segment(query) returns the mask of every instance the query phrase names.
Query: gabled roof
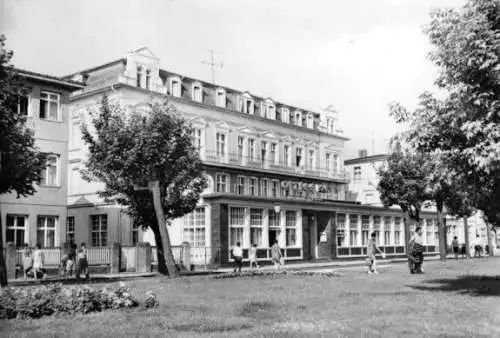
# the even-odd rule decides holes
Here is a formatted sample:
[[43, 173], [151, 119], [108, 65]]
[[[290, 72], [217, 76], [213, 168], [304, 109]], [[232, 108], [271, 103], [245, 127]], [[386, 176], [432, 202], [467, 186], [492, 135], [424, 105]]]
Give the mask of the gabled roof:
[[14, 68], [14, 72], [15, 70], [19, 76], [30, 79], [51, 83], [61, 86], [66, 88], [75, 90], [84, 88], [85, 85], [83, 83], [54, 76], [38, 73], [31, 71], [26, 70], [17, 68]]
[[388, 154], [377, 154], [379, 155], [374, 155], [363, 157], [346, 160], [344, 162], [345, 165], [357, 164], [375, 162], [381, 162], [386, 160], [389, 156]]

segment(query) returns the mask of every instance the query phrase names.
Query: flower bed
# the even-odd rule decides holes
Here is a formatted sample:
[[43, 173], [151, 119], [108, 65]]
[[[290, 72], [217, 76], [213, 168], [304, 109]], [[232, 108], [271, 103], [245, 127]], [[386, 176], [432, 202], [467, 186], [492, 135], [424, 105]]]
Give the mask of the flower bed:
[[[86, 286], [68, 287], [63, 287], [61, 283], [31, 288], [10, 288], [0, 289], [0, 319], [8, 319], [17, 318], [21, 319], [38, 318], [55, 314], [69, 314], [99, 312], [108, 309], [133, 308], [139, 306], [139, 302], [132, 296], [129, 289], [122, 283], [117, 287], [113, 289], [104, 288], [100, 289]], [[148, 291], [144, 307], [149, 308], [158, 307], [158, 301], [155, 295]]]
[[214, 277], [211, 278], [216, 279], [236, 278], [257, 277], [259, 276], [272, 277], [289, 275], [308, 276], [317, 276], [331, 278], [340, 276], [340, 274], [336, 272], [332, 271], [319, 272], [307, 271], [288, 271], [284, 270], [279, 272], [270, 271], [266, 272], [262, 271], [247, 271], [240, 273], [226, 273], [212, 276]]

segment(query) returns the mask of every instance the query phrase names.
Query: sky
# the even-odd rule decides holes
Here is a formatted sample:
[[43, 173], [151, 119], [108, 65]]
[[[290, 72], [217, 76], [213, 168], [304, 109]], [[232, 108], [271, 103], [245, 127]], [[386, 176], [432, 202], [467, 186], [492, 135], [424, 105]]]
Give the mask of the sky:
[[141, 46], [147, 46], [160, 60], [161, 68], [204, 80], [211, 81], [210, 67], [201, 62], [210, 58], [209, 49], [215, 50], [216, 61], [224, 64], [216, 69], [216, 83], [319, 112], [331, 104], [338, 110], [340, 127], [350, 140], [345, 143], [344, 159], [356, 157], [359, 149], [367, 149], [369, 155], [387, 152], [387, 142], [397, 129], [389, 116], [388, 103], [394, 100], [414, 109], [419, 93], [432, 89], [437, 70], [427, 57], [432, 48], [421, 28], [429, 22], [431, 8], [461, 7], [464, 0], [307, 0], [134, 0], [0, 0], [0, 32], [7, 36], [7, 48], [14, 51], [13, 63], [17, 67], [51, 75], [65, 75], [114, 60]]

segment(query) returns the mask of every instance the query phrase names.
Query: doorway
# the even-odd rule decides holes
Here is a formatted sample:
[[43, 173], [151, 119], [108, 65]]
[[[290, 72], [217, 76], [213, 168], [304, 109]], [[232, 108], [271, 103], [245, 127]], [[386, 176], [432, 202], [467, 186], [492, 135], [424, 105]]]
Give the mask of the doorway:
[[315, 214], [311, 213], [306, 213], [303, 218], [303, 226], [307, 229], [309, 240], [309, 252], [307, 256], [311, 259], [318, 259], [318, 239], [317, 226], [317, 222]]

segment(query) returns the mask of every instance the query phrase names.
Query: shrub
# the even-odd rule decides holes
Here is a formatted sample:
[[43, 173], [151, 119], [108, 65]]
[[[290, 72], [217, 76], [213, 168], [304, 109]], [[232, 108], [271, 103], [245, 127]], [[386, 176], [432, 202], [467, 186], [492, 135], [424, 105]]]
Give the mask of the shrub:
[[[5, 319], [18, 318], [22, 319], [29, 318], [38, 318], [58, 313], [67, 314], [98, 312], [108, 309], [115, 309], [135, 307], [139, 305], [138, 301], [134, 298], [127, 287], [122, 282], [118, 287], [113, 290], [108, 288], [98, 289], [87, 286], [67, 287], [62, 287], [62, 284], [53, 284], [32, 288], [8, 288], [0, 289], [0, 319]], [[145, 307], [157, 307], [159, 304], [158, 300], [154, 294], [149, 293], [145, 303]]]

